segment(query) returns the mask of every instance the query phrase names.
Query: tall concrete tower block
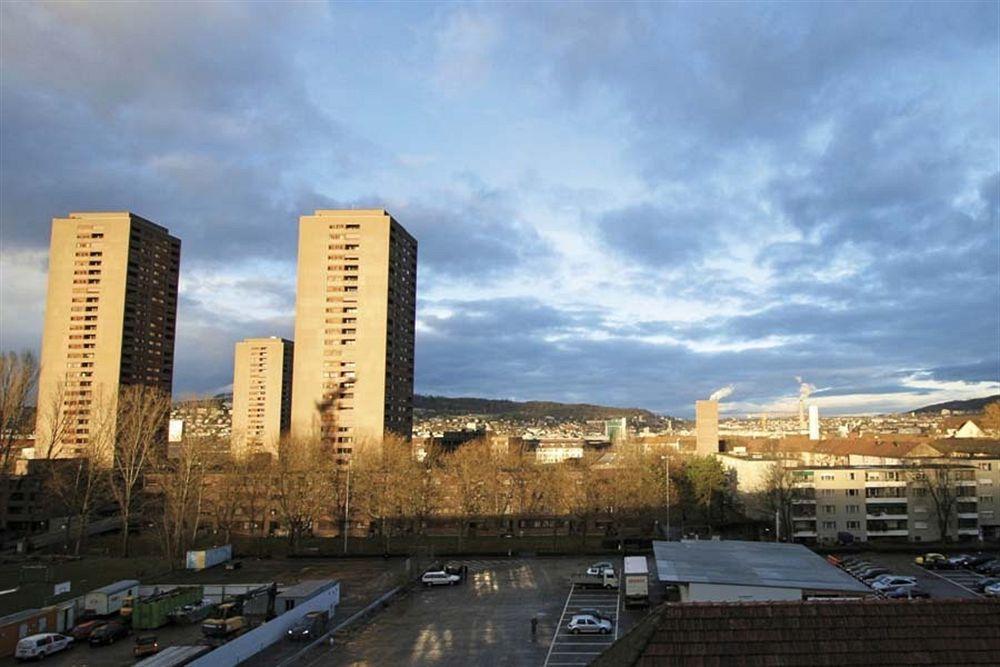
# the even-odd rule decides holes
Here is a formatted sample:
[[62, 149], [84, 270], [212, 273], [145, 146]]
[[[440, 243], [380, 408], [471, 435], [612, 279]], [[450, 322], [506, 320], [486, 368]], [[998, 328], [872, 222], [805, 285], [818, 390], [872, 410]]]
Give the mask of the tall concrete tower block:
[[809, 439], [815, 441], [820, 440], [820, 430], [819, 409], [817, 405], [810, 405], [808, 410], [809, 420]]
[[696, 453], [702, 456], [716, 454], [719, 450], [718, 421], [719, 403], [714, 400], [697, 400], [696, 405]]

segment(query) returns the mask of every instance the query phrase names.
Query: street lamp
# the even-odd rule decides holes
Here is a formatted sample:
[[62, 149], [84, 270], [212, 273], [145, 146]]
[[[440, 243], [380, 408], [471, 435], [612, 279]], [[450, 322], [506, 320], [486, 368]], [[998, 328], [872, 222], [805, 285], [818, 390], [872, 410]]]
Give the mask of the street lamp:
[[669, 456], [661, 455], [661, 460], [664, 460], [665, 471], [666, 493], [666, 536], [669, 541], [670, 537], [670, 493]]

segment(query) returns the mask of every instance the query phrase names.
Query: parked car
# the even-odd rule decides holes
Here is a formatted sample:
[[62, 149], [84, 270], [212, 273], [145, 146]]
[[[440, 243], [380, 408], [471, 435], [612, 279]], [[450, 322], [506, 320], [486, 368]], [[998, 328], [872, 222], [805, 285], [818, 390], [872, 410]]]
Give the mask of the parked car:
[[612, 562], [599, 562], [593, 564], [587, 569], [586, 573], [591, 576], [601, 576], [607, 571], [615, 571]]
[[872, 567], [876, 567], [876, 565], [870, 562], [866, 561], [862, 561], [845, 568], [848, 572], [852, 574]]
[[584, 633], [595, 634], [609, 634], [613, 627], [611, 621], [604, 619], [600, 619], [590, 615], [578, 614], [573, 616], [567, 626], [567, 630], [573, 634], [580, 634]]
[[914, 564], [930, 569], [937, 569], [947, 562], [947, 557], [942, 554], [933, 552], [917, 556], [914, 560]]
[[69, 631], [69, 635], [74, 638], [75, 641], [83, 641], [87, 640], [94, 629], [105, 622], [101, 620], [94, 619], [80, 622]]
[[286, 633], [286, 638], [292, 641], [307, 641], [315, 638], [321, 636], [326, 628], [328, 617], [326, 613], [318, 611], [308, 613], [289, 628]]
[[421, 582], [428, 587], [438, 585], [454, 585], [461, 580], [460, 576], [446, 572], [442, 570], [430, 571], [424, 573], [421, 578]]
[[978, 553], [967, 558], [963, 566], [964, 567], [973, 569], [979, 566], [996, 560], [994, 556], [990, 554]]
[[133, 657], [140, 658], [157, 654], [160, 650], [156, 635], [138, 635], [135, 640], [135, 645], [133, 648]]
[[125, 624], [115, 621], [110, 621], [99, 626], [92, 631], [87, 641], [91, 647], [105, 645], [109, 645], [120, 639], [127, 637], [129, 633], [129, 628]]
[[983, 592], [986, 596], [993, 597], [1000, 597], [1000, 583], [996, 583], [985, 587]]
[[50, 655], [72, 647], [74, 641], [72, 637], [56, 633], [40, 633], [23, 638], [17, 642], [14, 654], [15, 659], [19, 661], [34, 659], [40, 660]]
[[990, 576], [1000, 576], [1000, 560], [992, 560], [975, 567], [974, 570], [978, 573]]
[[596, 609], [592, 608], [582, 608], [577, 611], [577, 615], [589, 615], [594, 617], [600, 620], [606, 620], [610, 622], [613, 620], [611, 616], [605, 612], [602, 612]]
[[891, 572], [888, 568], [880, 567], [874, 567], [863, 571], [855, 575], [858, 578], [865, 582], [872, 580], [881, 575], [886, 574], [891, 574]]
[[959, 569], [965, 567], [967, 563], [972, 557], [970, 554], [960, 554], [947, 558], [942, 567], [945, 569]]
[[874, 590], [879, 591], [890, 589], [901, 586], [916, 584], [916, 580], [914, 577], [904, 576], [893, 576], [875, 581], [871, 585]]
[[881, 593], [885, 598], [892, 599], [905, 599], [930, 598], [930, 594], [925, 591], [915, 584], [909, 585], [899, 586], [882, 591]]
[[992, 585], [996, 584], [1000, 584], [1000, 578], [996, 577], [988, 577], [980, 580], [974, 583], [972, 587], [980, 592], [984, 592], [986, 588]]

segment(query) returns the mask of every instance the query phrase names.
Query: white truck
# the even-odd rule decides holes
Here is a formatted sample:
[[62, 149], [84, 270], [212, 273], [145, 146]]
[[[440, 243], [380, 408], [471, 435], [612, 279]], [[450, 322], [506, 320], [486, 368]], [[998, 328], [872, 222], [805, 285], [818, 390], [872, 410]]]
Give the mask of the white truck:
[[647, 560], [645, 556], [629, 556], [624, 558], [623, 574], [625, 597], [624, 603], [626, 608], [637, 607], [646, 607], [649, 603], [648, 580], [648, 571]]
[[137, 597], [140, 583], [136, 580], [122, 580], [97, 589], [87, 593], [84, 601], [85, 615], [104, 617], [119, 613], [127, 597]]

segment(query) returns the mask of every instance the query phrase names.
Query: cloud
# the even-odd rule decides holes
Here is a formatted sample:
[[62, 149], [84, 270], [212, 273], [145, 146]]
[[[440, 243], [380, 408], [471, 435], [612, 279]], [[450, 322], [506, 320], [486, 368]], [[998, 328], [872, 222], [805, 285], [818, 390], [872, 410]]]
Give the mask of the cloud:
[[1000, 381], [1000, 224], [998, 19], [994, 3], [752, 4], [420, 5], [21, 3], [0, 6], [0, 145], [3, 347], [39, 341], [49, 219], [73, 210], [132, 209], [165, 225], [184, 240], [176, 384], [179, 392], [210, 390], [229, 383], [233, 342], [248, 335], [291, 335], [297, 218], [317, 208], [385, 206], [420, 242], [417, 389], [436, 393], [583, 400], [689, 413], [693, 399], [732, 382], [738, 392], [730, 410], [794, 406], [796, 374], [821, 387], [824, 411], [898, 409], [926, 399], [966, 396]]

